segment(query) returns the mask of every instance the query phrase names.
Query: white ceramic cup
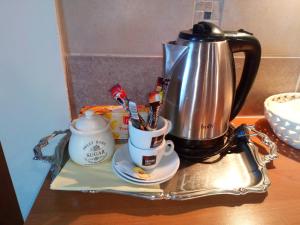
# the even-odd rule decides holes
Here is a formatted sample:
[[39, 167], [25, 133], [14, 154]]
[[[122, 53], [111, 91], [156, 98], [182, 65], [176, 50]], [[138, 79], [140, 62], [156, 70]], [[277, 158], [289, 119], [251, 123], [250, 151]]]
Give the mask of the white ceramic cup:
[[161, 160], [163, 156], [167, 156], [171, 154], [174, 150], [174, 145], [172, 141], [170, 140], [163, 140], [162, 144], [155, 148], [147, 149], [141, 149], [133, 145], [130, 139], [128, 141], [128, 145], [130, 156], [133, 162], [138, 166], [144, 169], [145, 170], [149, 170], [153, 169], [158, 165]]
[[129, 123], [129, 137], [133, 145], [137, 147], [138, 148], [144, 149], [155, 148], [160, 145], [163, 141], [165, 137], [166, 134], [170, 132], [172, 125], [171, 121], [168, 120], [160, 116], [158, 119], [158, 122], [157, 129], [152, 131], [146, 131], [135, 128], [132, 124], [130, 120]]

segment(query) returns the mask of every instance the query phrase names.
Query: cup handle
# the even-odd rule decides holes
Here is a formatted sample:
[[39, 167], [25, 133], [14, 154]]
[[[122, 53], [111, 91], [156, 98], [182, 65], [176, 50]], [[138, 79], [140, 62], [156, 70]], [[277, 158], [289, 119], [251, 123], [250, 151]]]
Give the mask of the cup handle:
[[172, 127], [172, 122], [170, 120], [166, 119], [167, 123], [167, 133], [169, 133], [171, 131]]
[[165, 156], [167, 156], [171, 154], [174, 150], [174, 143], [170, 140], [166, 140], [166, 149], [164, 153]]

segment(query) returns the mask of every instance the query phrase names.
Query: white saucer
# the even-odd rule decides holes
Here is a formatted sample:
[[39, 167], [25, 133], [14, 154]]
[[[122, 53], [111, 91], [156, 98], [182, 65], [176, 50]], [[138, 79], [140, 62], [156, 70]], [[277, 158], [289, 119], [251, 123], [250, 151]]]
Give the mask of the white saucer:
[[113, 170], [116, 175], [121, 179], [129, 183], [137, 185], [146, 186], [156, 185], [167, 181], [173, 177], [168, 178], [168, 179], [157, 182], [145, 182], [138, 180], [139, 181], [134, 180], [130, 180], [133, 178], [131, 177], [123, 177], [127, 175], [120, 174], [113, 166]]
[[143, 180], [130, 176], [125, 173], [121, 171], [120, 167], [116, 165], [121, 162], [124, 161], [132, 167], [135, 167], [135, 165], [132, 161], [130, 157], [128, 149], [128, 145], [126, 144], [127, 145], [123, 145], [120, 149], [116, 150], [112, 160], [112, 165], [113, 169], [117, 176], [118, 176], [122, 179], [128, 182], [140, 185], [153, 185], [162, 183], [172, 178], [176, 173], [179, 167], [180, 161], [178, 156], [176, 152], [174, 151], [169, 155], [163, 157], [158, 165], [155, 169], [146, 172], [151, 176], [147, 180]]

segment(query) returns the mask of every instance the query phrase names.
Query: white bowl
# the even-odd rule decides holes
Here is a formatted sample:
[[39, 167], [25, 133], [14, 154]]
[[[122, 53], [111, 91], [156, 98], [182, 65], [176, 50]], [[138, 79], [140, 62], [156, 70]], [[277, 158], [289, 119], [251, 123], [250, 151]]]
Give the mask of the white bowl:
[[283, 93], [274, 95], [267, 98], [264, 103], [264, 113], [266, 118], [271, 126], [272, 129], [279, 139], [291, 146], [297, 149], [300, 149], [300, 93], [295, 92], [293, 93]]

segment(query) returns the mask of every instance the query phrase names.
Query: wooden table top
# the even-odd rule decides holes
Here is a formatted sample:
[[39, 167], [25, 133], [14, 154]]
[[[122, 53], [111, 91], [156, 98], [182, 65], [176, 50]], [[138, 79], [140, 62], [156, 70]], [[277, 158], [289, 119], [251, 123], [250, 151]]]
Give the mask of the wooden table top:
[[170, 224], [174, 225], [181, 224], [205, 224], [252, 225], [278, 224], [283, 225], [300, 224], [300, 150], [296, 150], [284, 144], [275, 137], [265, 119], [259, 118], [239, 118], [234, 120], [235, 124], [245, 123], [250, 124], [255, 124], [257, 129], [267, 133], [277, 144], [279, 148], [279, 158], [268, 165], [268, 175], [271, 181], [271, 185], [267, 193], [259, 194], [249, 194], [241, 196], [225, 195], [212, 196], [184, 201], [177, 201], [163, 200], [153, 201], [115, 194], [101, 193], [94, 194], [88, 193], [61, 191], [53, 191], [49, 189], [50, 183], [50, 178], [46, 179], [27, 220], [24, 224], [29, 225], [53, 224], [54, 225], [66, 224], [75, 225], [89, 225], [99, 224], [112, 225], [126, 224], [130, 225], [139, 224]]

